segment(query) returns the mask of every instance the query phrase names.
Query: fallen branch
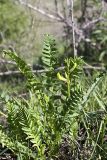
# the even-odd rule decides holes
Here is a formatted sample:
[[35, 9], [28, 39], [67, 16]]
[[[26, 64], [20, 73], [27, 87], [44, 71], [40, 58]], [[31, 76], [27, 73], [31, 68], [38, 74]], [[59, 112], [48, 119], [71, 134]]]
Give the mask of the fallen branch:
[[[87, 65], [82, 67], [85, 69], [92, 70], [104, 71], [107, 69], [105, 67], [95, 66]], [[18, 71], [11, 71], [1, 72], [0, 74], [1, 78], [3, 76], [15, 75], [22, 74], [21, 72], [17, 70]], [[41, 69], [43, 70], [33, 70], [31, 71], [35, 74], [40, 73], [45, 73], [50, 71], [51, 70], [47, 70]], [[66, 67], [60, 67], [54, 70], [55, 71], [59, 71], [64, 69]]]
[[8, 61], [4, 59], [0, 58], [0, 63], [7, 64], [11, 64], [16, 65], [16, 63], [12, 61]]

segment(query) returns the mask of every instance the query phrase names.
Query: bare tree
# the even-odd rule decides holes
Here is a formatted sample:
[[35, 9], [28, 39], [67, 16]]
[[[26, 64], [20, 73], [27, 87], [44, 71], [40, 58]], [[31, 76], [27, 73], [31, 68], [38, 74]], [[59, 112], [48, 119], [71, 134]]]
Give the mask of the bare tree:
[[[101, 13], [102, 9], [100, 8], [99, 7], [98, 13], [96, 17], [97, 18], [90, 17], [92, 18], [89, 18], [89, 14], [87, 10], [88, 10], [88, 1], [86, 0], [81, 0], [81, 14], [80, 19], [81, 19], [79, 23], [78, 23], [76, 18], [75, 16], [74, 7], [76, 2], [73, 0], [65, 0], [63, 1], [53, 0], [55, 8], [54, 10], [50, 11], [49, 8], [47, 9], [42, 8], [35, 5], [32, 5], [32, 3], [27, 1], [22, 0], [18, 0], [20, 4], [25, 6], [31, 9], [36, 12], [37, 12], [53, 21], [61, 22], [63, 25], [65, 30], [66, 27], [66, 32], [64, 32], [64, 36], [69, 39], [70, 45], [71, 47], [72, 45], [73, 49], [74, 56], [77, 56], [77, 48], [80, 42], [83, 41], [89, 42], [89, 38], [86, 36], [87, 32], [87, 30], [92, 30], [96, 25], [98, 23], [105, 20], [102, 15]], [[59, 7], [60, 5], [61, 3], [61, 7]], [[91, 10], [93, 13], [92, 9], [91, 7]], [[101, 5], [102, 7], [102, 4]]]

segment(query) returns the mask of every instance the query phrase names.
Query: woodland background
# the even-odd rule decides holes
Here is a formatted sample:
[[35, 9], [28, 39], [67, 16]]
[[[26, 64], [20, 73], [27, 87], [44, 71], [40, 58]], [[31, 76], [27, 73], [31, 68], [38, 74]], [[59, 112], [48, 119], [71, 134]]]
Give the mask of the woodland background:
[[[1, 97], [6, 97], [7, 101], [8, 101], [10, 95], [16, 97], [22, 97], [26, 98], [28, 91], [26, 87], [26, 80], [19, 71], [14, 61], [10, 60], [9, 56], [4, 57], [3, 50], [9, 50], [14, 51], [30, 65], [33, 71], [39, 70], [43, 69], [42, 64], [41, 55], [42, 57], [42, 50], [44, 35], [47, 34], [53, 35], [56, 40], [58, 50], [57, 53], [57, 57], [60, 63], [61, 67], [63, 67], [65, 57], [72, 57], [76, 56], [78, 57], [82, 56], [85, 63], [84, 68], [86, 77], [82, 79], [88, 78], [84, 84], [87, 83], [87, 89], [90, 85], [90, 82], [93, 82], [93, 79], [102, 72], [106, 72], [107, 66], [107, 4], [106, 0], [73, 0], [73, 13], [71, 6], [71, 0], [0, 0], [0, 93]], [[100, 108], [99, 106], [106, 109], [107, 99], [107, 75], [103, 82], [99, 87], [98, 91], [101, 96], [101, 102], [97, 98], [97, 103], [95, 102], [92, 96], [91, 101], [87, 104], [90, 106], [96, 106], [95, 110]], [[101, 155], [99, 153], [98, 160], [101, 160]], [[1, 107], [3, 107], [3, 103], [1, 100], [0, 103]], [[104, 146], [107, 139], [107, 138], [105, 137]], [[107, 118], [106, 119], [105, 126], [107, 125]], [[102, 105], [102, 100], [104, 102], [104, 106]], [[3, 108], [4, 113], [6, 108]], [[99, 134], [100, 128], [97, 133]], [[107, 116], [105, 113], [105, 118]], [[73, 33], [75, 34], [73, 37]]]
[[[72, 31], [72, 23], [70, 10], [69, 5], [69, 0], [45, 0], [47, 1], [39, 0], [0, 0], [0, 60], [0, 73], [1, 71], [0, 77], [1, 81], [0, 86], [2, 92], [3, 85], [5, 89], [5, 92], [7, 88], [11, 90], [10, 86], [14, 84], [12, 83], [8, 84], [10, 80], [15, 81], [15, 77], [16, 75], [12, 74], [5, 76], [1, 73], [9, 71], [15, 70], [15, 66], [6, 62], [2, 56], [3, 49], [10, 49], [14, 50], [30, 64], [36, 69], [37, 65], [40, 64], [41, 48], [43, 42], [43, 38], [44, 34], [51, 34], [56, 38], [58, 46], [59, 52], [58, 50], [58, 55], [59, 59], [63, 62], [63, 58], [67, 56], [73, 56]], [[86, 60], [89, 64], [97, 66], [102, 66], [106, 65], [107, 53], [107, 10], [107, 3], [102, 0], [79, 0], [81, 1], [74, 0], [74, 23], [76, 43], [77, 56], [83, 56], [84, 60]]]

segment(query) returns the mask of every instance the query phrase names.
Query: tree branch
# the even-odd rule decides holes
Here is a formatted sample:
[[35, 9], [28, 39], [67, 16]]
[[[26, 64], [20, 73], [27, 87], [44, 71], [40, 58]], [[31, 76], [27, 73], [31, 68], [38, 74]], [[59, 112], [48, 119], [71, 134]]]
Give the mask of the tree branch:
[[74, 26], [75, 28], [74, 23], [74, 15], [73, 11], [74, 5], [74, 1], [73, 0], [69, 0], [71, 5], [71, 14], [72, 28], [72, 33], [73, 43], [74, 57], [78, 56], [77, 55], [76, 44], [75, 35], [75, 31]]
[[[84, 31], [88, 29], [86, 28], [92, 27], [96, 24], [101, 21], [104, 21], [105, 19], [101, 17], [98, 18], [89, 22], [82, 26], [81, 25], [81, 29], [75, 24], [74, 26], [74, 19], [73, 10], [74, 6], [73, 8], [74, 1], [72, 0], [66, 0], [66, 4], [68, 9], [68, 15], [69, 16], [65, 17], [60, 13], [59, 14], [58, 5], [58, 1], [56, 0], [54, 0], [56, 9], [55, 10], [56, 12], [54, 13], [53, 11], [53, 14], [50, 14], [48, 11], [48, 13], [44, 10], [30, 4], [31, 3], [25, 2], [22, 0], [18, 0], [20, 3], [21, 4], [41, 14], [44, 16], [45, 16], [51, 19], [51, 20], [55, 20], [55, 21], [64, 23], [66, 26], [67, 27], [71, 29], [72, 29], [73, 34], [73, 38], [74, 54], [76, 57], [77, 53], [76, 48], [75, 37], [75, 33], [78, 37], [77, 42], [77, 46], [78, 44], [81, 40], [86, 41], [85, 38], [85, 33]], [[70, 19], [71, 17], [71, 21]]]
[[58, 17], [49, 13], [45, 13], [47, 12], [45, 11], [44, 10], [37, 7], [36, 6], [32, 6], [31, 4], [24, 2], [21, 0], [19, 0], [20, 4], [21, 4], [39, 13], [45, 16], [54, 20], [60, 21], [61, 19]]
[[101, 21], [105, 21], [105, 19], [101, 17], [98, 18], [87, 23], [83, 26], [83, 30], [87, 30], [85, 29], [90, 28], [94, 25]]

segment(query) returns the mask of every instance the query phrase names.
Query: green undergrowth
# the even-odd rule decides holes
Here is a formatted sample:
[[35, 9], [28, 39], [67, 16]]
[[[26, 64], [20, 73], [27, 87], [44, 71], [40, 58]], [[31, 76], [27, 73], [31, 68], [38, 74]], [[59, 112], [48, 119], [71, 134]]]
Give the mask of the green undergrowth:
[[87, 78], [84, 72], [83, 67], [84, 63], [81, 57], [65, 59], [62, 67], [61, 68], [57, 59], [57, 50], [55, 41], [53, 37], [48, 35], [45, 37], [42, 55], [42, 64], [45, 72], [41, 72], [34, 74], [29, 66], [14, 52], [8, 51], [4, 51], [4, 54], [8, 55], [11, 59], [16, 62], [17, 66], [22, 74], [25, 76], [27, 84], [26, 86], [29, 90], [29, 94], [27, 98], [21, 97], [17, 98], [13, 96], [5, 97], [7, 96], [1, 96], [1, 100], [5, 105], [6, 109], [5, 114], [2, 110], [0, 113], [0, 116], [7, 120], [5, 125], [1, 124], [0, 129], [0, 142], [2, 145], [2, 147], [6, 147], [11, 150], [14, 155], [16, 155], [18, 160], [27, 160], [31, 159], [38, 160], [57, 160], [62, 159], [67, 160], [71, 158], [75, 160], [77, 159], [84, 160], [107, 159], [107, 146], [106, 137], [107, 127], [106, 129], [107, 121], [106, 106], [107, 102], [106, 98], [107, 94], [106, 84], [107, 78], [106, 73], [100, 73], [91, 80]]

